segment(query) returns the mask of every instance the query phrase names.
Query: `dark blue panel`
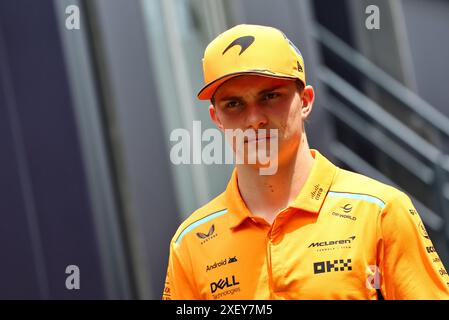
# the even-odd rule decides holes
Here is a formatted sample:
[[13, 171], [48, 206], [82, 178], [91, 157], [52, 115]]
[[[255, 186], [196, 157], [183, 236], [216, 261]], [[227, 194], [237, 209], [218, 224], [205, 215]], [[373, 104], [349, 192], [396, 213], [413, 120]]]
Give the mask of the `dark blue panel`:
[[[10, 125], [10, 117], [7, 111], [6, 97], [7, 93], [5, 83], [0, 80], [0, 215], [1, 219], [0, 230], [0, 299], [13, 298], [17, 298], [36, 299], [40, 297], [35, 261], [33, 258], [33, 250], [29, 232], [24, 203], [24, 199], [21, 192], [17, 158], [13, 143], [12, 129]], [[6, 67], [3, 63], [1, 51], [0, 52], [0, 75], [4, 81], [5, 76]]]
[[[0, 1], [0, 19], [9, 68], [10, 84], [14, 91], [15, 104], [24, 146], [24, 160], [29, 174], [34, 205], [42, 245], [50, 298], [64, 299], [81, 298], [105, 298], [105, 293], [92, 214], [87, 191], [87, 185], [80, 150], [60, 40], [52, 0], [36, 1], [16, 0], [12, 1]], [[9, 191], [2, 190], [0, 197], [4, 198], [5, 192], [9, 196], [0, 208], [9, 212], [5, 221], [11, 228], [1, 236], [0, 252], [7, 254], [1, 260], [19, 261], [23, 267], [17, 268], [17, 274], [11, 274], [12, 278], [18, 278], [15, 295], [22, 290], [36, 291], [30, 283], [29, 278], [35, 277], [30, 260], [29, 246], [24, 245], [28, 239], [20, 197], [21, 191], [17, 183], [12, 183]], [[79, 265], [81, 272], [81, 290], [68, 291], [65, 287], [65, 267], [71, 264]], [[7, 162], [2, 160], [0, 171], [11, 182], [17, 179], [17, 168], [11, 155]], [[11, 136], [6, 134], [1, 136], [1, 154], [11, 153]], [[2, 113], [1, 132], [7, 131], [8, 126]], [[22, 279], [17, 276], [25, 267], [29, 275]], [[21, 242], [16, 244], [13, 235], [17, 235]], [[8, 293], [0, 292], [5, 297]], [[24, 291], [23, 297], [28, 297]]]

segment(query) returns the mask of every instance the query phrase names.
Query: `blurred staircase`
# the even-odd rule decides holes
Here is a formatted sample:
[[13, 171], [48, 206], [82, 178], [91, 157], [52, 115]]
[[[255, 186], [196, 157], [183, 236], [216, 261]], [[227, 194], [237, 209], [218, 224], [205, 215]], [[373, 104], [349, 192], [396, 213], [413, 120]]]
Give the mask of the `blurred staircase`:
[[[313, 35], [323, 55], [327, 57], [320, 66], [318, 78], [326, 91], [326, 100], [325, 107], [334, 123], [336, 130], [331, 148], [332, 155], [340, 161], [340, 166], [369, 176], [399, 188], [409, 195], [427, 228], [436, 247], [446, 264], [449, 262], [448, 250], [449, 246], [449, 156], [444, 151], [449, 143], [449, 119], [435, 108], [374, 64], [323, 26], [316, 23]], [[416, 130], [405, 119], [404, 114], [411, 115], [425, 125], [426, 130]], [[374, 101], [367, 93], [366, 87], [389, 97], [384, 101]], [[343, 67], [351, 76], [346, 78], [339, 72]], [[428, 132], [436, 133], [429, 139]]]

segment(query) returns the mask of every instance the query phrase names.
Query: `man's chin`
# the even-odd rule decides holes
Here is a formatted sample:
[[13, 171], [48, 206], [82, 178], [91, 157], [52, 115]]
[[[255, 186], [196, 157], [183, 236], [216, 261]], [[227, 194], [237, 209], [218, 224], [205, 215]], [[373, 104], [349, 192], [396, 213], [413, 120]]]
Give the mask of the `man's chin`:
[[262, 156], [258, 157], [257, 154], [246, 154], [245, 157], [240, 158], [236, 157], [236, 164], [242, 166], [247, 166], [255, 170], [259, 170], [261, 175], [274, 174], [277, 170], [278, 161], [277, 154], [273, 157], [266, 153]]

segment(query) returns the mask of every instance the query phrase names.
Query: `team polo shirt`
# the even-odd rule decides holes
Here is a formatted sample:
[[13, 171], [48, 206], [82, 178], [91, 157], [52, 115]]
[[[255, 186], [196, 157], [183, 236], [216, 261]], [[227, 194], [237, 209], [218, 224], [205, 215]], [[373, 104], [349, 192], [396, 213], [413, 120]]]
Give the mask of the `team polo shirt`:
[[315, 160], [305, 184], [296, 199], [286, 208], [280, 211], [271, 225], [261, 218], [253, 215], [246, 206], [239, 192], [235, 169], [226, 189], [223, 193], [195, 212], [181, 224], [170, 244], [170, 255], [163, 299], [377, 299], [382, 295], [384, 299], [449, 299], [449, 277], [430, 239], [418, 214], [407, 195], [397, 189], [362, 175], [338, 168], [316, 150], [310, 150]]

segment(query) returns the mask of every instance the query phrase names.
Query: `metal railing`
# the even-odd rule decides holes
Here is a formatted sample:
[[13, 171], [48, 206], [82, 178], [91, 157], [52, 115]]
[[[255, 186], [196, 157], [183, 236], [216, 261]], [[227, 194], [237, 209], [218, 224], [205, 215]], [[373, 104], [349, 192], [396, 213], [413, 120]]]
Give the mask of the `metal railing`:
[[427, 123], [437, 130], [447, 139], [449, 139], [449, 119], [434, 107], [424, 100], [418, 95], [403, 85], [373, 63], [364, 56], [352, 48], [320, 24], [316, 23], [312, 34], [316, 40], [344, 61], [351, 67], [396, 99], [407, 109], [417, 115]]

